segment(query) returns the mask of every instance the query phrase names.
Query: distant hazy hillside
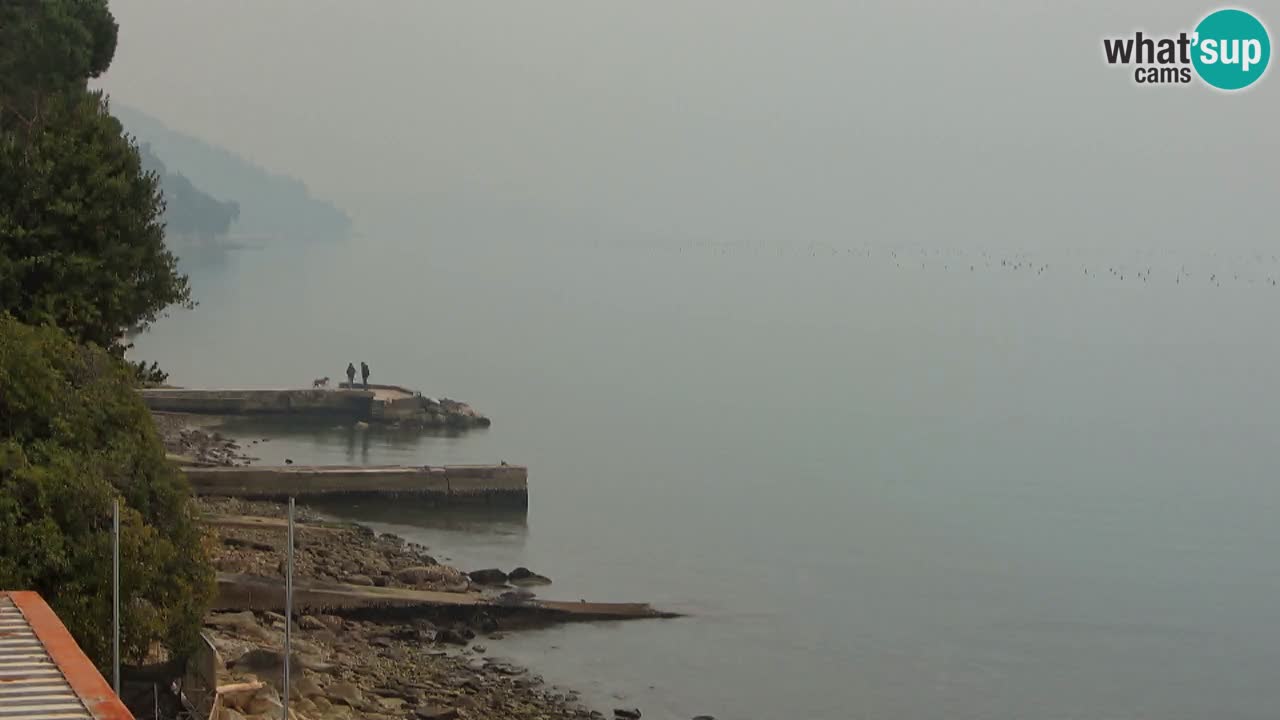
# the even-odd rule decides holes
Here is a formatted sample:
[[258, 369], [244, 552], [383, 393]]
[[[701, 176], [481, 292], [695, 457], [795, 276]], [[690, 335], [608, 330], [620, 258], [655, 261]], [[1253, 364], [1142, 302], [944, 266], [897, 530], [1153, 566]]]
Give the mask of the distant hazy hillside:
[[157, 157], [149, 144], [143, 143], [140, 148], [143, 168], [158, 173], [165, 200], [165, 213], [166, 233], [171, 240], [176, 238], [208, 241], [227, 236], [239, 215], [238, 203], [220, 201], [199, 189], [186, 177], [180, 173], [170, 172], [162, 161]]
[[351, 224], [349, 217], [332, 203], [312, 197], [304, 183], [294, 178], [273, 174], [229, 151], [169, 128], [142, 111], [119, 104], [112, 104], [112, 111], [130, 134], [135, 135], [140, 146], [147, 145], [163, 165], [201, 190], [224, 201], [238, 205], [240, 215], [230, 228], [231, 234], [253, 237], [311, 239], [340, 239], [348, 236]]

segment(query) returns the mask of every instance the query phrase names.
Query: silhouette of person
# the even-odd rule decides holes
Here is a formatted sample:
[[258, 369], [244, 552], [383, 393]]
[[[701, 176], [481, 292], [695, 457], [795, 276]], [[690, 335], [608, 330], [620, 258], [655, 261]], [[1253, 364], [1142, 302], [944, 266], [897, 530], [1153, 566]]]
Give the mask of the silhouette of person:
[[346, 372], [348, 379], [348, 387], [354, 390], [354, 379], [356, 370], [353, 364], [349, 363]]
[[368, 380], [370, 373], [369, 367], [366, 363], [362, 361], [361, 366], [361, 373], [364, 389], [368, 390]]

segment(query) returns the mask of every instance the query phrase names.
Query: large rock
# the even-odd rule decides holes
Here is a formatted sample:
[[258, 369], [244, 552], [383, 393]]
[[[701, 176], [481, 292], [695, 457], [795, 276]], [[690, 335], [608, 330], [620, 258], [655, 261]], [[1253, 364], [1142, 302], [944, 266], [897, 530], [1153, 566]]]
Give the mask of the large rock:
[[[233, 661], [231, 667], [238, 672], [253, 674], [277, 686], [281, 685], [283, 670], [283, 651], [267, 648], [252, 648]], [[296, 652], [291, 654], [292, 666], [297, 669], [304, 669], [319, 673], [328, 673], [334, 671], [334, 666], [317, 656], [300, 654]]]
[[395, 574], [397, 580], [411, 586], [440, 582], [450, 579], [447, 571], [443, 566], [435, 566], [419, 565], [398, 570]]
[[275, 693], [260, 693], [256, 695], [245, 709], [250, 715], [264, 716], [278, 718], [282, 716], [283, 705], [281, 699], [274, 694]]
[[420, 720], [454, 720], [459, 717], [459, 713], [458, 708], [429, 705], [419, 708], [415, 711], [416, 717]]
[[269, 677], [279, 675], [283, 667], [283, 655], [281, 651], [265, 648], [254, 648], [244, 653], [232, 663], [232, 668], [240, 672], [247, 672], [262, 677]]
[[501, 585], [506, 584], [508, 577], [506, 573], [496, 568], [489, 568], [470, 572], [468, 575], [472, 581], [482, 584], [489, 585]]
[[343, 631], [346, 625], [345, 619], [337, 615], [323, 614], [315, 617], [331, 631], [335, 633]]
[[225, 556], [217, 559], [214, 564], [219, 571], [232, 574], [247, 574], [249, 570], [249, 564], [246, 558], [238, 556]]
[[206, 618], [205, 625], [223, 630], [259, 642], [269, 641], [276, 637], [275, 633], [259, 625], [255, 616], [251, 611], [232, 613], [218, 613], [212, 614]]
[[261, 688], [255, 683], [244, 683], [231, 686], [220, 691], [223, 708], [243, 712]]
[[363, 704], [363, 695], [360, 690], [354, 683], [343, 681], [329, 686], [326, 691], [326, 697], [334, 704], [341, 702], [353, 708]]
[[513, 584], [522, 585], [546, 585], [551, 584], [550, 578], [533, 572], [524, 567], [516, 567], [508, 576], [509, 581]]
[[309, 719], [316, 717], [319, 713], [317, 708], [311, 700], [307, 698], [291, 698], [290, 711], [291, 716], [296, 714], [301, 717]]
[[621, 708], [613, 710], [614, 716], [620, 720], [639, 720], [641, 717], [641, 713], [639, 709], [626, 709]]
[[474, 636], [470, 632], [465, 629], [461, 631], [453, 629], [443, 629], [436, 632], [435, 639], [438, 642], [459, 645], [466, 645], [471, 639], [468, 635]]
[[322, 630], [327, 629], [326, 625], [316, 617], [309, 615], [303, 615], [298, 622], [300, 629], [311, 631]]
[[352, 708], [348, 706], [339, 704], [331, 707], [323, 711], [321, 716], [322, 720], [355, 720], [356, 716]]
[[292, 653], [293, 665], [314, 672], [324, 674], [332, 673], [336, 668], [334, 664], [325, 661], [319, 657], [311, 655], [301, 655], [297, 653]]
[[291, 638], [292, 648], [295, 654], [301, 654], [319, 656], [324, 656], [324, 650], [321, 646], [302, 638], [296, 636]]
[[497, 600], [498, 603], [505, 606], [516, 606], [521, 605], [535, 598], [535, 593], [524, 589], [518, 589], [511, 591], [502, 593]]
[[352, 574], [345, 577], [345, 582], [350, 585], [369, 586], [374, 586], [374, 581], [369, 576], [361, 574]]
[[243, 685], [222, 693], [222, 700], [224, 713], [223, 718], [227, 717], [225, 710], [232, 710], [247, 718], [267, 714], [274, 714], [274, 717], [280, 717], [282, 705], [280, 698], [273, 688], [267, 685], [256, 687], [252, 685]]
[[307, 698], [311, 698], [324, 695], [324, 690], [313, 678], [303, 676], [297, 679], [292, 682], [292, 691], [300, 697]]

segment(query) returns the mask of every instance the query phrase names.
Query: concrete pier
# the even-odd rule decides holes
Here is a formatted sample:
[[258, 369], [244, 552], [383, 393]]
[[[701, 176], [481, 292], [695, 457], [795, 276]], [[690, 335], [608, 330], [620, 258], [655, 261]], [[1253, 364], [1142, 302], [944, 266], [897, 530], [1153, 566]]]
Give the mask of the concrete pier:
[[439, 504], [488, 504], [527, 507], [527, 467], [502, 465], [445, 466], [291, 466], [189, 467], [183, 468], [195, 492], [202, 495], [265, 499], [278, 499], [292, 496], [301, 499], [329, 496], [406, 496]]
[[229, 415], [278, 415], [329, 416], [362, 421], [428, 427], [463, 429], [488, 427], [491, 420], [464, 403], [447, 399], [434, 399], [400, 386], [378, 385], [351, 387], [344, 382], [338, 388], [290, 389], [214, 389], [150, 388], [139, 390], [144, 401], [151, 411], [196, 414]]
[[148, 389], [140, 391], [145, 404], [153, 411], [221, 415], [283, 414], [342, 416], [365, 420], [372, 418], [375, 394], [374, 390], [328, 389]]
[[[479, 593], [459, 593], [430, 591], [401, 588], [356, 586], [297, 578], [294, 582], [294, 605], [295, 609], [318, 611], [403, 608], [440, 609], [445, 608], [478, 609], [539, 615], [550, 621], [591, 621], [666, 618], [679, 617], [676, 613], [660, 611], [645, 603], [611, 603], [532, 600], [513, 605]], [[279, 611], [284, 608], [284, 587], [281, 579], [219, 573], [217, 579], [217, 593], [212, 609], [228, 611], [242, 610]]]

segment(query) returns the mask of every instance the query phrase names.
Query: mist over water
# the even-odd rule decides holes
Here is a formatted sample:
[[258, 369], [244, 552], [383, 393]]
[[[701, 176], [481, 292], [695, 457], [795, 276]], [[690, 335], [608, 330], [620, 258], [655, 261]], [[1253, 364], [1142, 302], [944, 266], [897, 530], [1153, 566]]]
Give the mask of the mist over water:
[[504, 7], [383, 1], [376, 13], [356, 3], [112, 3], [122, 25], [120, 52], [104, 84], [115, 96], [179, 129], [306, 180], [313, 192], [351, 213], [357, 237], [348, 242], [274, 242], [192, 265], [196, 311], [178, 313], [138, 339], [136, 352], [189, 386], [304, 386], [366, 360], [372, 378], [466, 401], [495, 420], [487, 432], [420, 436], [319, 426], [285, 432], [241, 426], [265, 462], [370, 463], [514, 462], [531, 466], [528, 516], [447, 514], [379, 503], [329, 509], [424, 543], [465, 568], [525, 565], [556, 580], [545, 597], [648, 601], [690, 614], [680, 621], [562, 627], [488, 643], [607, 708], [638, 705], [646, 717], [994, 719], [1271, 719], [1280, 703], [1280, 579], [1276, 429], [1280, 263], [1276, 259], [1276, 77], [1236, 96], [1196, 87], [1142, 88], [1102, 59], [1102, 37], [1185, 30], [1211, 8], [1195, 3], [650, 3], [628, 6], [569, 1]]
[[[692, 614], [682, 621], [566, 627], [491, 644], [608, 707], [619, 694], [651, 716], [1005, 718], [1062, 717], [1264, 718], [1274, 709], [1280, 627], [1272, 599], [1280, 588], [1272, 396], [1280, 342], [1268, 328], [1280, 290], [1260, 280], [1277, 267], [1252, 255], [1036, 255], [1034, 269], [986, 268], [981, 253], [898, 264], [912, 250], [857, 246], [776, 251], [768, 246], [636, 247], [589, 241], [424, 241], [409, 232], [298, 253], [284, 247], [234, 254], [227, 288], [140, 339], [138, 351], [189, 385], [298, 385], [366, 359], [375, 378], [465, 399], [495, 418], [488, 431], [420, 437], [324, 426], [294, 430], [253, 449], [265, 462], [384, 463], [519, 462], [532, 467], [528, 517], [457, 515], [375, 504], [328, 509], [419, 541], [464, 567], [527, 565], [556, 579], [545, 597], [645, 600]], [[1106, 266], [1153, 267], [1147, 282], [1107, 274]], [[1211, 284], [1210, 274], [1259, 278]]]

